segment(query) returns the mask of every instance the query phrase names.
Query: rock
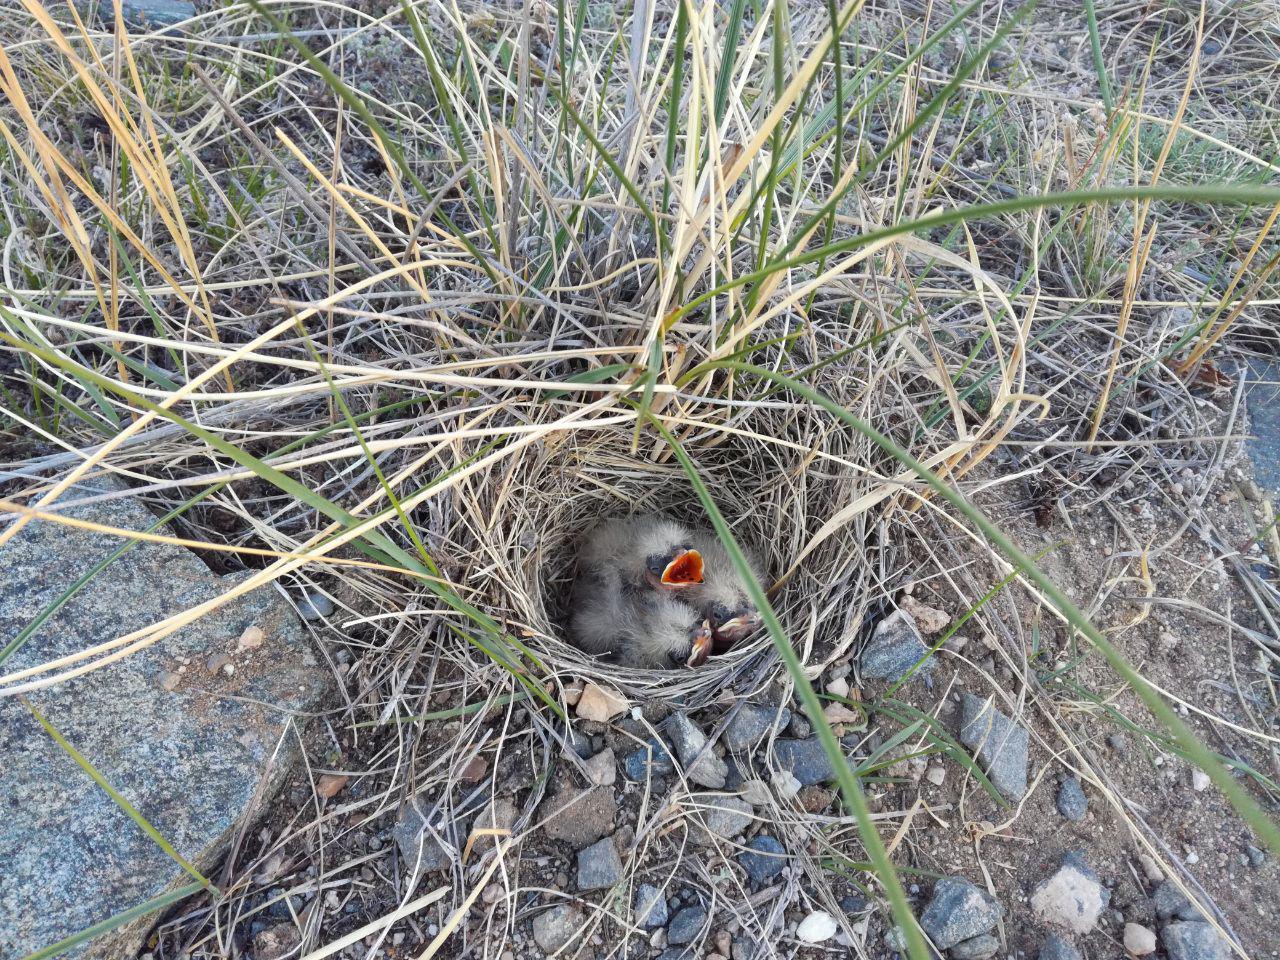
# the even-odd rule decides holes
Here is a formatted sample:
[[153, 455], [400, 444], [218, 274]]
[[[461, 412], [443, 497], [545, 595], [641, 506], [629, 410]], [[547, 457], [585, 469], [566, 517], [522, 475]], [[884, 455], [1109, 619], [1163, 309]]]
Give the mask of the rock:
[[616, 762], [615, 755], [612, 749], [606, 748], [586, 762], [584, 766], [587, 778], [592, 784], [599, 786], [610, 786], [614, 784], [616, 779]]
[[988, 894], [962, 877], [947, 877], [937, 882], [931, 900], [920, 917], [920, 925], [937, 948], [945, 950], [961, 942], [985, 933], [995, 926], [1002, 914], [1001, 906]]
[[1002, 714], [987, 700], [964, 693], [962, 704], [961, 740], [973, 753], [998, 791], [1009, 800], [1021, 800], [1027, 792], [1027, 774], [1029, 735], [1025, 729]]
[[727, 766], [724, 760], [718, 757], [710, 750], [704, 750], [707, 744], [707, 738], [703, 731], [683, 713], [677, 712], [670, 715], [664, 726], [677, 755], [685, 769], [685, 776], [694, 783], [712, 789], [720, 789], [724, 787], [727, 775]]
[[1164, 874], [1156, 860], [1151, 856], [1144, 854], [1139, 854], [1138, 859], [1139, 863], [1147, 880], [1154, 883], [1161, 883], [1164, 879]]
[[326, 594], [313, 590], [306, 593], [299, 601], [297, 605], [298, 614], [305, 620], [311, 622], [323, 620], [332, 615], [335, 610], [335, 604]]
[[772, 794], [768, 785], [765, 781], [758, 779], [752, 779], [743, 782], [740, 792], [742, 799], [753, 805], [768, 805], [772, 800]]
[[697, 952], [695, 948], [687, 946], [677, 946], [668, 948], [658, 955], [654, 960], [698, 960]]
[[453, 862], [459, 848], [454, 833], [454, 825], [432, 808], [431, 804], [424, 796], [416, 796], [404, 802], [399, 810], [392, 834], [403, 860], [410, 871], [416, 870], [422, 873], [444, 870]]
[[743, 832], [753, 820], [754, 810], [751, 805], [736, 797], [700, 795], [696, 798], [700, 801], [694, 811], [694, 816], [702, 821], [694, 825], [693, 834], [695, 841], [705, 845], [713, 845], [719, 840], [728, 840]]
[[801, 785], [797, 778], [789, 772], [784, 770], [775, 772], [771, 777], [770, 781], [777, 796], [781, 799], [789, 799], [797, 795], [801, 789]]
[[576, 906], [569, 904], [561, 904], [543, 912], [534, 917], [532, 925], [533, 937], [535, 941], [545, 954], [549, 956], [564, 949], [574, 938], [583, 926], [584, 918], [582, 911]]
[[624, 763], [624, 776], [634, 782], [643, 782], [652, 778], [666, 776], [674, 772], [675, 766], [674, 761], [665, 743], [656, 737], [650, 737], [646, 746], [628, 755]]
[[990, 934], [984, 934], [962, 941], [951, 948], [950, 953], [952, 960], [988, 960], [999, 951], [1000, 943], [996, 937]]
[[735, 752], [750, 752], [772, 728], [785, 729], [791, 721], [791, 711], [785, 707], [760, 705], [748, 703], [741, 706], [722, 734], [722, 741], [729, 750]]
[[812, 734], [812, 727], [807, 718], [801, 712], [797, 712], [792, 715], [790, 723], [788, 725], [787, 730], [791, 737], [802, 740], [809, 738]]
[[848, 696], [850, 689], [848, 681], [843, 677], [835, 677], [829, 681], [826, 687], [826, 691], [829, 695], [841, 698], [844, 698]]
[[1049, 934], [1042, 943], [1038, 956], [1038, 960], [1082, 960], [1080, 953], [1073, 945], [1055, 934]]
[[1067, 819], [1078, 822], [1083, 820], [1087, 814], [1088, 802], [1078, 778], [1074, 776], [1067, 776], [1062, 780], [1057, 794], [1056, 805], [1060, 814]]
[[472, 825], [472, 834], [479, 834], [473, 843], [473, 851], [482, 851], [496, 842], [492, 834], [484, 835], [481, 831], [489, 830], [512, 831], [520, 813], [510, 799], [498, 799], [483, 807]]
[[1211, 784], [1211, 780], [1208, 774], [1196, 767], [1191, 773], [1193, 790], [1197, 792], [1204, 792]]
[[[878, 624], [872, 636], [860, 655], [859, 666], [864, 677], [895, 682], [900, 679], [929, 653], [929, 648], [922, 639], [914, 621], [905, 610], [900, 609]], [[912, 676], [925, 676], [932, 670], [933, 662], [931, 657], [922, 663]]]
[[802, 943], [815, 944], [822, 943], [834, 937], [838, 928], [836, 920], [828, 913], [824, 911], [815, 911], [806, 916], [797, 927], [796, 936]]
[[930, 767], [927, 771], [925, 777], [929, 782], [936, 786], [940, 786], [945, 782], [946, 771], [945, 767], [938, 765]]
[[1189, 921], [1204, 921], [1204, 915], [1178, 888], [1172, 880], [1166, 880], [1157, 887], [1152, 896], [1153, 906], [1157, 917], [1161, 919], [1175, 919]]
[[834, 792], [816, 785], [811, 785], [801, 789], [796, 798], [805, 811], [812, 814], [820, 813], [826, 810], [834, 798]]
[[[29, 701], [197, 868], [209, 872], [248, 819], [267, 808], [297, 759], [287, 725], [319, 708], [327, 687], [327, 672], [318, 666], [302, 623], [276, 588], [264, 585], [121, 660], [56, 686], [28, 692]], [[0, 952], [20, 958], [161, 894], [188, 877], [54, 741], [15, 697], [0, 698], [5, 774], [0, 780]], [[66, 599], [2, 664], [5, 675], [44, 664], [174, 617], [225, 594], [257, 573], [216, 577], [194, 553], [172, 544], [135, 542], [95, 576], [91, 571], [129, 543], [117, 537], [37, 519], [26, 524], [0, 550], [4, 588], [0, 592], [0, 646], [8, 644], [54, 604]], [[111, 498], [65, 510], [67, 516], [120, 528], [171, 533], [137, 500], [112, 483], [69, 489], [61, 501], [102, 494]], [[149, 915], [105, 933], [86, 948], [92, 956], [132, 957], [156, 917]], [[212, 652], [230, 651], [251, 626], [263, 631], [263, 645], [237, 655], [234, 674], [206, 674], [198, 668]], [[168, 691], [161, 679], [177, 674], [183, 678]]]
[[823, 715], [827, 722], [834, 727], [839, 726], [849, 729], [865, 729], [867, 721], [866, 713], [851, 709], [843, 704], [836, 702], [831, 702], [823, 709]]
[[583, 891], [587, 891], [611, 887], [621, 880], [623, 872], [622, 863], [612, 839], [605, 838], [579, 851], [577, 859], [578, 873], [578, 888]]
[[1252, 866], [1256, 868], [1261, 868], [1266, 862], [1266, 855], [1263, 850], [1251, 844], [1246, 844], [1246, 856]]
[[586, 683], [576, 706], [576, 713], [581, 719], [605, 723], [628, 710], [628, 701], [613, 690], [602, 687], [594, 683]]
[[834, 779], [835, 772], [817, 737], [803, 740], [787, 739], [774, 741], [774, 756], [780, 769], [790, 772], [803, 787]]
[[702, 932], [707, 922], [707, 912], [702, 906], [694, 905], [682, 909], [676, 913], [667, 930], [667, 940], [669, 944], [676, 945], [692, 944]]
[[1201, 921], [1179, 921], [1168, 924], [1162, 931], [1162, 942], [1169, 960], [1229, 960], [1233, 953], [1229, 945], [1218, 933], [1211, 924]]
[[923, 603], [912, 596], [903, 596], [900, 602], [901, 607], [911, 618], [919, 630], [926, 634], [936, 634], [942, 632], [950, 622], [950, 616], [943, 611]]
[[763, 886], [780, 874], [787, 862], [785, 847], [774, 837], [762, 834], [756, 837], [747, 844], [747, 851], [739, 854], [737, 859], [755, 885]]
[[618, 802], [612, 789], [605, 788], [592, 788], [584, 792], [577, 789], [568, 780], [561, 780], [553, 795], [544, 800], [537, 810], [537, 818], [545, 821], [543, 828], [549, 838], [567, 843], [576, 850], [592, 844], [613, 831]]
[[1157, 940], [1155, 933], [1146, 927], [1136, 923], [1130, 922], [1125, 924], [1123, 935], [1123, 941], [1125, 949], [1131, 956], [1144, 956], [1152, 953], [1156, 950]]
[[[130, 27], [145, 29], [159, 27], [170, 27], [196, 16], [196, 9], [194, 4], [185, 0], [121, 0], [122, 17]], [[93, 5], [84, 0], [77, 0], [76, 5], [83, 12], [89, 9], [95, 9], [96, 14], [102, 22], [109, 25], [114, 22], [114, 5], [111, 1]]]
[[1110, 894], [1099, 882], [1096, 876], [1077, 855], [1068, 854], [1057, 872], [1036, 886], [1031, 898], [1031, 906], [1038, 919], [1045, 923], [1060, 927], [1078, 935], [1087, 934], [1095, 928], [1102, 912], [1109, 902]]
[[643, 884], [637, 888], [634, 903], [635, 923], [645, 929], [654, 929], [665, 927], [669, 918], [669, 910], [663, 891], [653, 885]]

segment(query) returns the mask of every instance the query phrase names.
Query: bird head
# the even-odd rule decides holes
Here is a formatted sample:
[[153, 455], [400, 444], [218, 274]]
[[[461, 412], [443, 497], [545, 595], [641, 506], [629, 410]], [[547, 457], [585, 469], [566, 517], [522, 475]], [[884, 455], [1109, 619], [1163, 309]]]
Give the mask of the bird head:
[[737, 604], [716, 603], [712, 606], [709, 618], [713, 633], [715, 652], [723, 652], [755, 632], [763, 625], [763, 619], [753, 604], [743, 598]]
[[672, 590], [683, 590], [703, 583], [703, 560], [700, 552], [689, 547], [679, 547], [670, 553], [651, 555], [646, 560], [646, 574], [654, 586]]

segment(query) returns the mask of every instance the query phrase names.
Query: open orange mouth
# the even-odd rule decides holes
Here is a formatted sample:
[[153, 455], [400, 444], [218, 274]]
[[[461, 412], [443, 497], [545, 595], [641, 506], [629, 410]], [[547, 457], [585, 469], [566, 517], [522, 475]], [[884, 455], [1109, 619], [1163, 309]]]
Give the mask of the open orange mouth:
[[703, 580], [703, 562], [700, 552], [691, 549], [679, 555], [668, 564], [661, 575], [660, 582], [665, 585], [672, 586], [686, 586], [700, 584]]

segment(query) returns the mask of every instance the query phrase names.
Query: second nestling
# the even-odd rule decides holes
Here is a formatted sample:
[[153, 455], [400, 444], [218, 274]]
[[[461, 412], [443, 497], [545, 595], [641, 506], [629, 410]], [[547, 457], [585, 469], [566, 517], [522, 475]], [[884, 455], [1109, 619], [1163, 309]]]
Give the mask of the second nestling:
[[[604, 520], [583, 537], [571, 602], [569, 629], [572, 639], [582, 649], [626, 666], [665, 669], [701, 666], [713, 652], [724, 652], [759, 628], [762, 621], [727, 551], [712, 531], [690, 528], [661, 514]], [[758, 580], [760, 567], [754, 556], [743, 548]]]

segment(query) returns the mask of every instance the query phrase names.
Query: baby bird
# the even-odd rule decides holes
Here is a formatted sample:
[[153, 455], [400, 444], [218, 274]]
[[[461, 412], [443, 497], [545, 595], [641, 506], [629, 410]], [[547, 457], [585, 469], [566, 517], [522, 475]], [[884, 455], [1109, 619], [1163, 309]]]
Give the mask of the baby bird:
[[[703, 558], [704, 578], [701, 584], [691, 589], [687, 599], [709, 620], [713, 633], [715, 653], [724, 652], [759, 629], [763, 621], [727, 551], [714, 531], [700, 530], [693, 533], [691, 542]], [[757, 580], [761, 579], [761, 566], [753, 551], [744, 546], [743, 551]]]
[[692, 546], [691, 533], [682, 525], [658, 515], [627, 519], [613, 519], [602, 522], [584, 538], [573, 593], [569, 631], [578, 646], [590, 653], [609, 656], [614, 662], [633, 667], [664, 669], [701, 666], [712, 650], [711, 627], [695, 607], [682, 601], [685, 595], [700, 584], [704, 573], [701, 555]]
[[580, 570], [616, 569], [624, 587], [638, 591], [647, 586], [673, 592], [687, 591], [703, 581], [704, 569], [703, 557], [693, 546], [693, 533], [672, 519], [658, 515], [646, 515], [632, 518], [615, 518], [603, 521], [590, 531], [584, 539], [580, 556]]

